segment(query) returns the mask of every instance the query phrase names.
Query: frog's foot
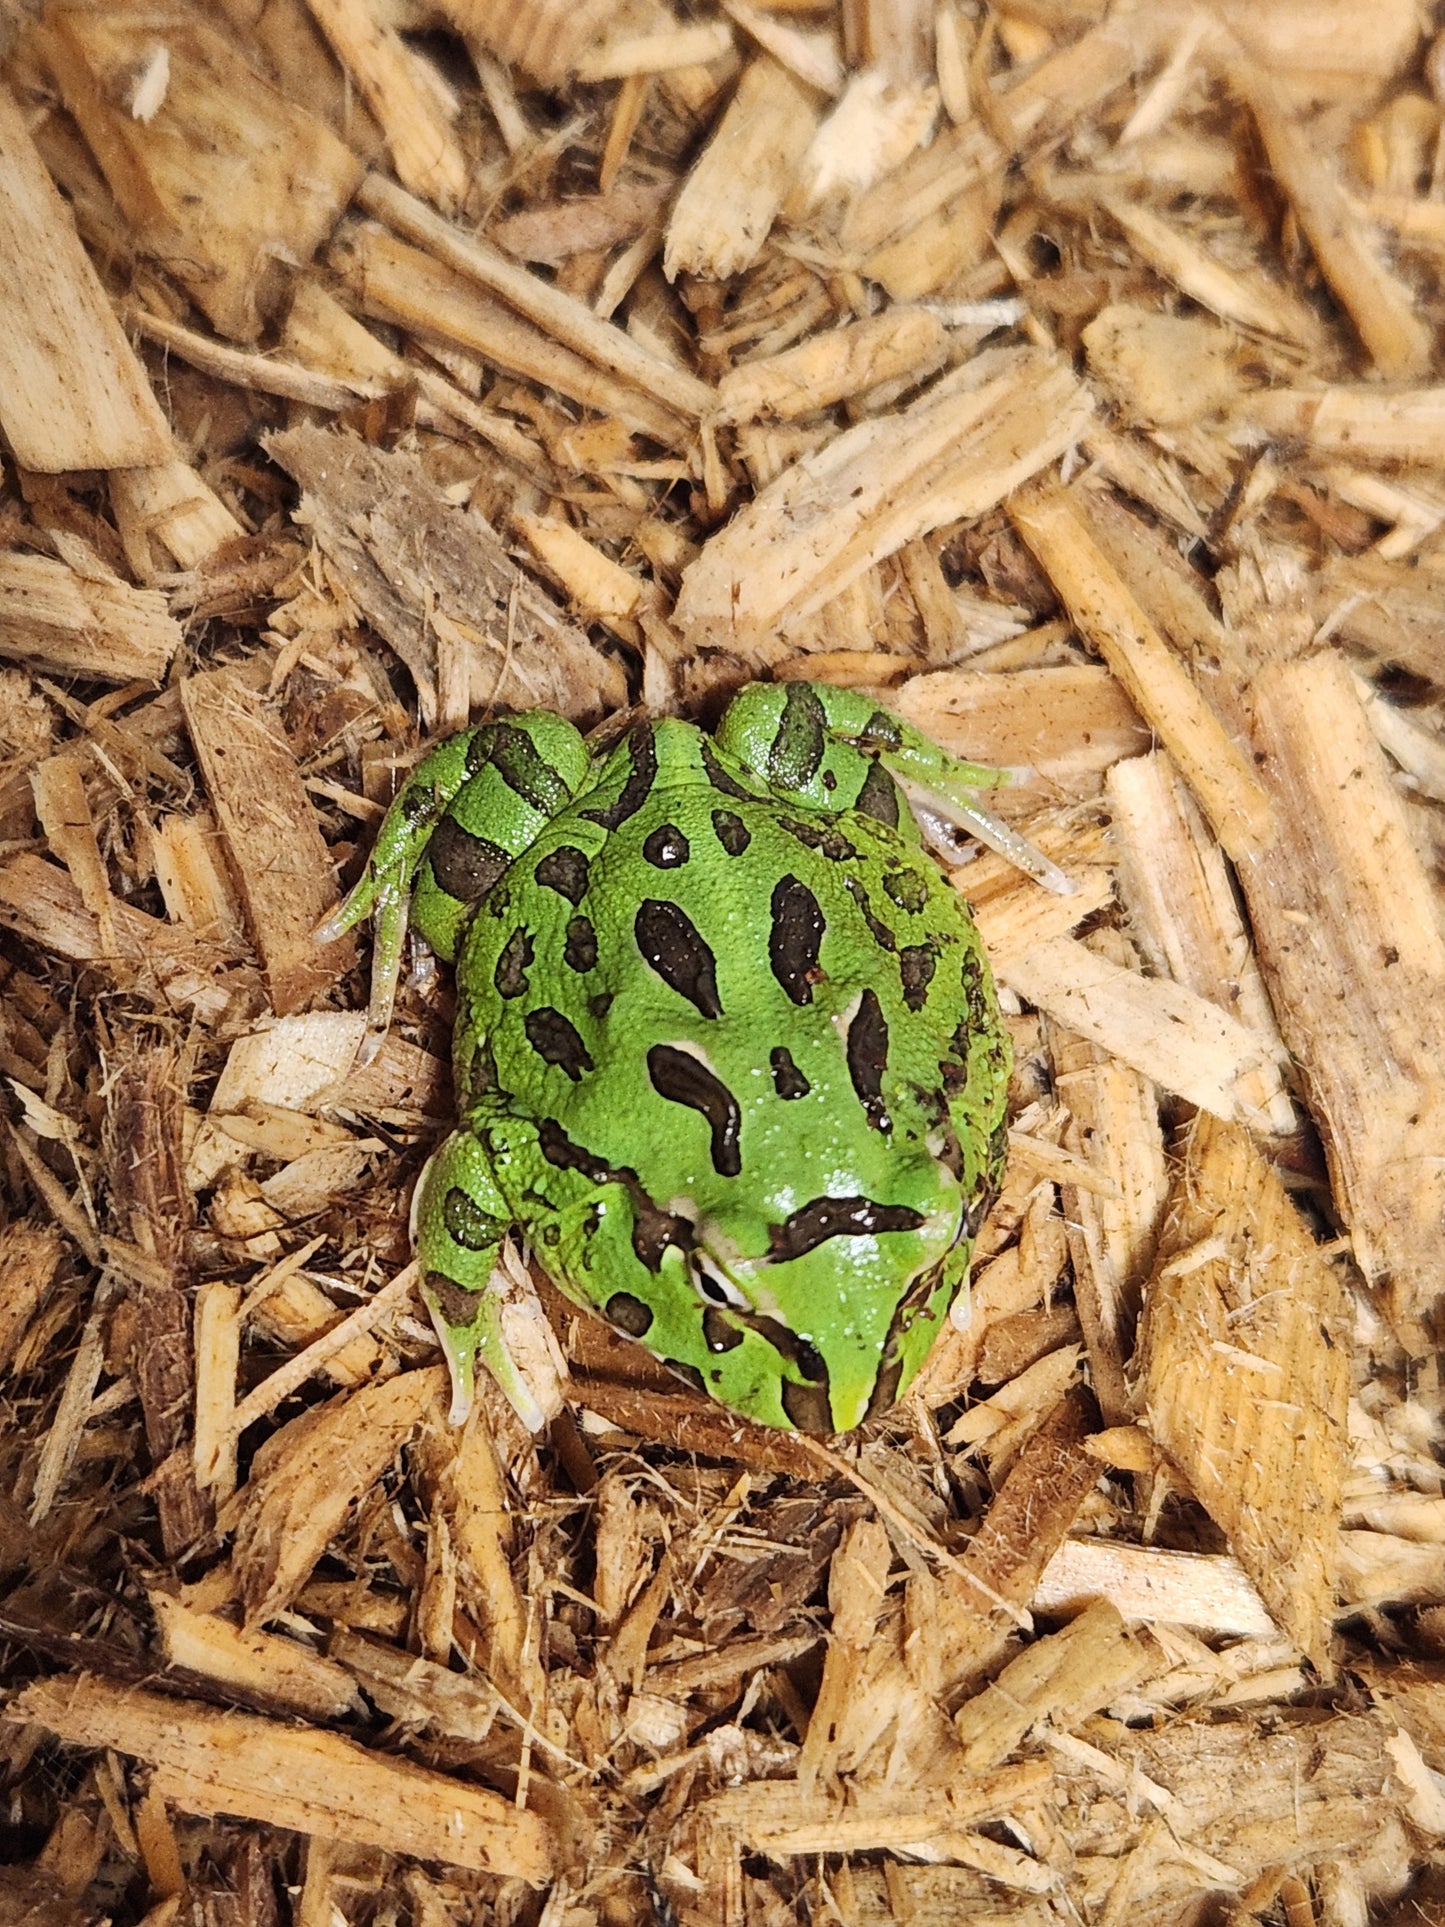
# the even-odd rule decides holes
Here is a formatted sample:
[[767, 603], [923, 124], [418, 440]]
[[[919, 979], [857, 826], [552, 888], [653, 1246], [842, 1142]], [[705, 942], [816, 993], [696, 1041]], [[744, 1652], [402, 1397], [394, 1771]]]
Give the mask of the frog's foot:
[[901, 828], [907, 812], [900, 803], [898, 789], [928, 812], [979, 839], [1051, 891], [1070, 895], [1076, 886], [1055, 864], [979, 803], [975, 792], [1019, 781], [1020, 771], [966, 762], [948, 753], [908, 722], [857, 691], [804, 682], [748, 685], [734, 698], [722, 720], [715, 739], [778, 792], [820, 809], [852, 808]]
[[494, 1277], [504, 1240], [511, 1229], [512, 1217], [495, 1180], [486, 1146], [472, 1133], [460, 1130], [447, 1139], [422, 1172], [413, 1203], [413, 1234], [424, 1296], [447, 1362], [453, 1387], [452, 1423], [462, 1423], [471, 1407], [478, 1358], [490, 1370], [523, 1423], [534, 1433], [546, 1422], [541, 1407], [513, 1360], [502, 1333], [500, 1280]]
[[390, 1021], [409, 921], [442, 960], [453, 961], [460, 933], [474, 907], [582, 783], [588, 771], [587, 749], [573, 724], [549, 712], [537, 711], [527, 716], [471, 728], [440, 743], [418, 762], [389, 808], [363, 874], [349, 894], [313, 931], [314, 942], [331, 943], [370, 914], [375, 919], [365, 1061], [374, 1056]]

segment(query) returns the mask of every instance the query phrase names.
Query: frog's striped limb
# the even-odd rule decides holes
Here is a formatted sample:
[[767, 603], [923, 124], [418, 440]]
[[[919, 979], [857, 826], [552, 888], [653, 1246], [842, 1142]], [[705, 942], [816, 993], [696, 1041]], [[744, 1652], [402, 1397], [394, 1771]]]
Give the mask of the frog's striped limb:
[[733, 699], [718, 728], [716, 741], [774, 789], [821, 810], [858, 809], [916, 838], [916, 825], [890, 776], [902, 787], [905, 796], [964, 829], [1055, 893], [1071, 894], [1075, 884], [1041, 852], [979, 804], [975, 792], [1017, 781], [1017, 771], [964, 761], [948, 753], [911, 725], [862, 693], [808, 682], [748, 685]]
[[316, 942], [331, 942], [370, 914], [375, 919], [368, 1027], [374, 1050], [389, 1025], [409, 920], [443, 961], [453, 961], [459, 934], [472, 909], [582, 785], [590, 767], [586, 746], [573, 724], [549, 712], [540, 711], [471, 729], [445, 740], [421, 759], [390, 806], [364, 872], [345, 900], [314, 932]]
[[543, 1428], [544, 1416], [528, 1384], [513, 1362], [501, 1329], [501, 1294], [492, 1280], [502, 1245], [512, 1226], [512, 1214], [498, 1186], [488, 1144], [465, 1128], [448, 1137], [424, 1169], [413, 1200], [412, 1228], [422, 1290], [448, 1366], [453, 1390], [452, 1423], [463, 1422], [473, 1401], [477, 1359], [490, 1370], [521, 1419], [534, 1432]]

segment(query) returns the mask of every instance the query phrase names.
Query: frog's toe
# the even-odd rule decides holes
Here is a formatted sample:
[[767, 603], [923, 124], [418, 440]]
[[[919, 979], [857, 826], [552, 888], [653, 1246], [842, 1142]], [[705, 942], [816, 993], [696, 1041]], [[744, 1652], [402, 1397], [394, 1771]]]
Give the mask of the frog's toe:
[[434, 1270], [424, 1279], [423, 1294], [445, 1356], [452, 1384], [451, 1424], [464, 1424], [474, 1400], [477, 1362], [480, 1358], [527, 1429], [534, 1434], [544, 1430], [547, 1418], [528, 1381], [515, 1362], [503, 1336], [500, 1317], [501, 1297], [494, 1283], [473, 1291]]

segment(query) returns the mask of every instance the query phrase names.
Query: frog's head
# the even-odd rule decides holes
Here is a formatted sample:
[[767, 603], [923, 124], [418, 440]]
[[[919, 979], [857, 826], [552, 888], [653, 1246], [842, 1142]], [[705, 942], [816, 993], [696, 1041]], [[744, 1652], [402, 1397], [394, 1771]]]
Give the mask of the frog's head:
[[969, 1244], [963, 1240], [959, 1191], [929, 1160], [921, 1160], [900, 1190], [914, 1202], [879, 1203], [861, 1196], [822, 1196], [791, 1212], [783, 1223], [759, 1226], [704, 1220], [690, 1256], [695, 1288], [711, 1303], [703, 1318], [710, 1356], [703, 1376], [709, 1390], [725, 1404], [771, 1423], [823, 1434], [848, 1431], [901, 1396], [929, 1352], [968, 1269]]

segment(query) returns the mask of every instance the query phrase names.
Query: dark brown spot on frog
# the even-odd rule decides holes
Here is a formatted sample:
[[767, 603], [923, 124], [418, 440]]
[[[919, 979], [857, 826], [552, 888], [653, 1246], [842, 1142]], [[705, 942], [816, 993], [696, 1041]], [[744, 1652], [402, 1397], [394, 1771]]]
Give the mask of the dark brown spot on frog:
[[801, 1257], [832, 1237], [848, 1235], [875, 1235], [888, 1232], [914, 1230], [924, 1222], [923, 1214], [911, 1207], [884, 1204], [856, 1195], [844, 1197], [819, 1197], [791, 1214], [783, 1224], [769, 1226], [770, 1260], [779, 1262]]
[[718, 991], [714, 953], [681, 907], [669, 901], [643, 900], [634, 919], [634, 935], [642, 956], [663, 981], [685, 998], [706, 1018], [717, 1019], [723, 1014]]
[[443, 1220], [448, 1233], [456, 1244], [472, 1252], [483, 1251], [499, 1243], [509, 1227], [506, 1222], [483, 1209], [459, 1187], [453, 1186], [447, 1191], [443, 1203]]
[[615, 830], [640, 809], [650, 793], [657, 776], [656, 747], [652, 725], [640, 725], [632, 731], [628, 739], [631, 771], [620, 793], [612, 803], [583, 811], [584, 816], [606, 830]]
[[889, 1042], [888, 1025], [877, 995], [870, 987], [862, 993], [858, 1008], [849, 1026], [846, 1043], [846, 1057], [851, 1081], [871, 1127], [882, 1132], [891, 1132], [891, 1120], [882, 1096], [882, 1082], [887, 1066]]
[[704, 1311], [702, 1328], [705, 1341], [710, 1351], [717, 1354], [725, 1353], [743, 1343], [744, 1333], [715, 1306], [710, 1306]]
[[779, 816], [778, 826], [800, 843], [832, 862], [856, 861], [860, 852], [836, 826], [826, 822], [814, 823], [791, 817]]
[[712, 745], [704, 741], [701, 752], [701, 759], [709, 784], [720, 793], [736, 800], [750, 801], [756, 800], [753, 793], [738, 782], [721, 766]]
[[647, 1053], [649, 1077], [659, 1096], [698, 1111], [709, 1125], [711, 1134], [711, 1159], [718, 1176], [737, 1177], [741, 1169], [740, 1145], [741, 1111], [736, 1098], [711, 1070], [690, 1053], [670, 1045], [654, 1045]]
[[834, 1429], [832, 1419], [829, 1389], [826, 1379], [822, 1384], [802, 1384], [788, 1379], [782, 1385], [780, 1400], [787, 1417], [799, 1431], [815, 1435], [830, 1435]]
[[541, 859], [536, 865], [535, 876], [538, 883], [560, 894], [577, 907], [588, 889], [590, 870], [589, 860], [581, 850], [572, 845], [562, 845]]
[[749, 846], [751, 835], [742, 819], [733, 812], [719, 808], [712, 811], [711, 820], [717, 840], [727, 855], [734, 857], [742, 855]]
[[808, 682], [792, 682], [785, 685], [784, 705], [776, 734], [770, 747], [768, 774], [775, 785], [786, 791], [803, 790], [811, 783], [822, 761], [826, 745], [824, 708], [816, 689]]
[[643, 857], [654, 867], [665, 870], [682, 867], [689, 861], [690, 846], [684, 833], [671, 823], [665, 823], [650, 833], [643, 843]]
[[626, 1191], [633, 1208], [632, 1246], [640, 1264], [653, 1273], [659, 1272], [665, 1251], [670, 1247], [689, 1250], [693, 1240], [694, 1228], [687, 1218], [665, 1212], [650, 1199], [633, 1169], [615, 1168], [569, 1138], [555, 1119], [544, 1119], [538, 1126], [538, 1145], [544, 1159], [556, 1169], [577, 1171], [598, 1187], [615, 1183]]
[[574, 1082], [579, 1081], [582, 1073], [593, 1068], [593, 1062], [579, 1033], [563, 1013], [550, 1006], [544, 1006], [527, 1013], [524, 1019], [524, 1029], [529, 1042], [544, 1062], [561, 1069]]
[[812, 986], [819, 976], [819, 956], [826, 925], [821, 907], [811, 890], [791, 873], [779, 880], [772, 893], [769, 958], [773, 975], [794, 1005], [802, 1006], [812, 1002]]
[[575, 972], [584, 973], [595, 968], [599, 956], [595, 929], [590, 919], [584, 915], [578, 915], [568, 922], [563, 952], [564, 962]]
[[623, 1290], [610, 1296], [605, 1308], [605, 1316], [615, 1327], [631, 1338], [642, 1339], [651, 1327], [655, 1316], [652, 1309], [636, 1296]]
[[937, 953], [932, 944], [926, 943], [903, 947], [898, 953], [904, 1002], [911, 1011], [918, 1012], [925, 1007], [929, 988], [937, 967]]
[[494, 984], [499, 995], [506, 1001], [524, 995], [529, 987], [526, 973], [533, 961], [534, 949], [532, 935], [523, 927], [518, 927], [509, 936], [499, 956], [494, 972]]
[[884, 891], [898, 908], [910, 914], [922, 913], [929, 899], [928, 883], [919, 871], [904, 866], [886, 872], [883, 879]]
[[492, 842], [467, 830], [454, 816], [443, 816], [427, 847], [427, 857], [435, 882], [448, 894], [461, 902], [473, 903], [486, 894], [505, 872], [512, 860], [508, 853]]
[[896, 939], [891, 929], [875, 915], [867, 890], [860, 878], [854, 875], [844, 877], [844, 885], [858, 906], [871, 936], [880, 948], [891, 953], [897, 948]]
[[797, 1100], [809, 1095], [811, 1087], [807, 1078], [797, 1067], [787, 1047], [777, 1046], [770, 1052], [770, 1062], [776, 1094], [783, 1100]]
[[900, 800], [897, 786], [890, 774], [879, 763], [873, 762], [852, 806], [858, 813], [868, 816], [890, 828], [897, 829], [900, 818]]

